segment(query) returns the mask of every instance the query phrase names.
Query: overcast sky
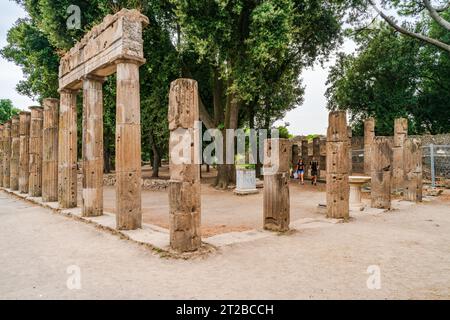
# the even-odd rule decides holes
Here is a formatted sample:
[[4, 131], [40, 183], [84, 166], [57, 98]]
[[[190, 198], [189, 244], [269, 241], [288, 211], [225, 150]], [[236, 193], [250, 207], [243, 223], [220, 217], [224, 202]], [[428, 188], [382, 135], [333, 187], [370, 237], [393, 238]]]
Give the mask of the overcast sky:
[[[306, 92], [304, 104], [289, 112], [284, 119], [276, 124], [290, 123], [289, 131], [294, 134], [302, 135], [313, 134], [326, 134], [327, 120], [326, 100], [324, 96], [326, 88], [325, 84], [328, 72], [328, 67], [334, 62], [333, 60], [324, 68], [317, 66], [312, 69], [305, 70], [303, 73], [304, 84], [306, 87]], [[15, 89], [16, 85], [23, 77], [21, 69], [12, 63], [0, 58], [0, 99], [11, 99], [17, 108], [24, 109], [37, 103], [27, 97], [19, 95]], [[0, 0], [0, 47], [5, 46], [6, 42], [7, 31], [14, 23], [18, 18], [25, 17], [26, 13], [16, 3], [9, 0]], [[354, 46], [351, 42], [347, 42], [344, 47], [347, 52], [353, 50]]]

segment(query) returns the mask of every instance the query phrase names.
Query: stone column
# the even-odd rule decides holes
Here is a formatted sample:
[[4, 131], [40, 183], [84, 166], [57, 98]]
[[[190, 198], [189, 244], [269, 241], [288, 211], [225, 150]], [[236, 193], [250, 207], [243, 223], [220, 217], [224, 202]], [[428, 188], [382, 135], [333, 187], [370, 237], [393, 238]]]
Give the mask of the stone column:
[[0, 188], [3, 187], [3, 173], [4, 169], [3, 165], [4, 159], [4, 125], [2, 124], [0, 124]]
[[19, 170], [20, 148], [19, 122], [19, 116], [14, 116], [11, 121], [11, 149], [10, 172], [10, 189], [14, 191], [19, 191]]
[[120, 230], [132, 230], [140, 228], [142, 223], [141, 188], [141, 136], [139, 66], [137, 62], [129, 61], [121, 61], [117, 66], [117, 107], [116, 114], [116, 210], [117, 228]]
[[416, 139], [410, 139], [408, 138], [404, 140], [404, 144], [403, 148], [404, 154], [403, 161], [404, 159], [404, 182], [403, 199], [407, 201], [413, 201], [418, 202], [422, 201], [423, 176], [422, 150], [420, 141]]
[[309, 155], [309, 144], [308, 140], [302, 140], [301, 143], [301, 153], [303, 162], [305, 166], [304, 178], [306, 179], [306, 178], [310, 176], [309, 164], [310, 160]]
[[103, 116], [103, 78], [88, 77], [83, 80], [83, 151], [83, 190], [82, 197], [83, 201], [82, 210], [82, 215], [87, 217], [98, 216], [103, 214]]
[[20, 138], [19, 168], [19, 191], [24, 194], [28, 194], [29, 190], [29, 156], [30, 158], [29, 151], [30, 133], [31, 113], [25, 111], [20, 113], [20, 122], [19, 126]]
[[348, 148], [349, 162], [349, 166], [348, 170], [349, 174], [352, 174], [353, 168], [353, 160], [352, 143], [352, 129], [349, 125], [347, 128], [348, 138]]
[[[326, 137], [324, 140], [323, 137], [320, 141], [320, 171], [321, 171], [319, 175], [322, 177], [325, 177], [326, 180], [326, 147], [327, 143], [326, 142]], [[325, 172], [324, 173], [324, 174], [321, 173]]]
[[365, 120], [364, 125], [364, 172], [365, 174], [370, 176], [371, 174], [371, 149], [375, 135], [375, 119], [373, 118], [369, 118]]
[[[320, 168], [320, 137], [317, 137], [313, 139], [313, 160], [317, 162]], [[320, 175], [321, 168], [318, 169], [320, 169], [318, 172], [318, 177], [319, 179]], [[309, 167], [309, 164], [308, 165]]]
[[42, 180], [42, 200], [45, 202], [54, 202], [58, 201], [58, 134], [59, 112], [59, 99], [43, 99], [44, 112], [43, 110], [43, 147]]
[[289, 174], [290, 152], [290, 141], [287, 139], [266, 139], [264, 145], [264, 185], [263, 202], [264, 224], [264, 229], [279, 232], [284, 232], [289, 230], [290, 218]]
[[298, 162], [299, 158], [299, 146], [295, 144], [293, 144], [292, 147], [292, 160], [291, 162], [294, 170]]
[[327, 218], [344, 219], [349, 219], [349, 194], [350, 190], [349, 183], [349, 176], [348, 137], [346, 113], [342, 111], [338, 111], [329, 113], [329, 126], [327, 132], [327, 176], [326, 180], [327, 214]]
[[[171, 248], [178, 251], [184, 252], [197, 250], [201, 245], [201, 222], [200, 167], [194, 162], [195, 142], [195, 133], [194, 131], [195, 121], [199, 121], [198, 86], [196, 81], [189, 79], [178, 79], [171, 83], [169, 98], [169, 109], [168, 116], [170, 135], [169, 149], [170, 163], [170, 174], [169, 197], [170, 212], [169, 216], [170, 242]], [[183, 150], [190, 151], [189, 155], [182, 154], [182, 156], [191, 158], [184, 161], [180, 158], [173, 158], [174, 148], [180, 147], [180, 141], [190, 144]], [[183, 137], [191, 137], [191, 141], [179, 140]]]
[[400, 191], [403, 189], [404, 175], [404, 169], [403, 148], [404, 142], [407, 137], [408, 127], [408, 120], [404, 118], [395, 119], [394, 126], [394, 133], [393, 156], [393, 175], [391, 185], [392, 183], [392, 191]]
[[30, 196], [34, 197], [38, 197], [42, 196], [42, 159], [43, 119], [43, 109], [40, 107], [31, 107], [30, 145], [30, 161], [29, 165], [30, 170], [29, 185], [29, 192]]
[[61, 208], [73, 208], [77, 206], [77, 128], [76, 91], [68, 90], [61, 90], [60, 95], [59, 122], [58, 147], [58, 201]]
[[388, 137], [374, 137], [371, 154], [372, 159], [371, 161], [372, 165], [371, 196], [371, 204], [372, 208], [389, 209], [391, 208], [391, 188], [392, 166], [392, 144]]
[[6, 188], [10, 188], [10, 171], [11, 149], [11, 119], [4, 124], [3, 143], [3, 187]]

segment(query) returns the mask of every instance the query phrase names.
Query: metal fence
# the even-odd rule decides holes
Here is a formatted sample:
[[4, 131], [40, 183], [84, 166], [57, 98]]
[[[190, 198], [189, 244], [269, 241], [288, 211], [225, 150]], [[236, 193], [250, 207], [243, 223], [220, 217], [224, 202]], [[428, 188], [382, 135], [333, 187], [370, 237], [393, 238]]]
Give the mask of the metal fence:
[[445, 185], [447, 179], [450, 179], [450, 145], [440, 145], [430, 144], [422, 146], [423, 152], [423, 170], [424, 180], [430, 182], [434, 188], [436, 186], [441, 186]]
[[[450, 145], [444, 145], [429, 144], [422, 146], [423, 156], [423, 177], [425, 183], [430, 183], [433, 187], [438, 186], [443, 186], [446, 184], [446, 180], [450, 179]], [[352, 150], [352, 168], [353, 173], [364, 173], [364, 149], [360, 149], [358, 150]]]

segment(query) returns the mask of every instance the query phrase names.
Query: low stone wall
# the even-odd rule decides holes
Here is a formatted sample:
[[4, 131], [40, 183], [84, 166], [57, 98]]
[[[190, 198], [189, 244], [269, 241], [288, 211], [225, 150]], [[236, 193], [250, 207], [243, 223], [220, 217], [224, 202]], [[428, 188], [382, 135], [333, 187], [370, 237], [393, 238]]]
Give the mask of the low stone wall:
[[[162, 191], [167, 189], [169, 185], [169, 180], [157, 179], [147, 179], [143, 178], [145, 179], [141, 179], [142, 187], [143, 190], [154, 191]], [[109, 187], [115, 186], [116, 182], [116, 179], [115, 174], [104, 174], [103, 179], [103, 185], [106, 186], [111, 186]], [[78, 183], [81, 184], [82, 182], [82, 175], [78, 175]]]

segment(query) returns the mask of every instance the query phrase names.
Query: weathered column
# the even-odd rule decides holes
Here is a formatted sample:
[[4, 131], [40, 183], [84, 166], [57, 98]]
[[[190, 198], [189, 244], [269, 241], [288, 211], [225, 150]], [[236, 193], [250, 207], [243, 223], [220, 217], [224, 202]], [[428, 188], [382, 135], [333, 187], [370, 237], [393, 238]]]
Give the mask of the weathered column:
[[349, 194], [350, 190], [349, 183], [349, 176], [348, 137], [346, 113], [342, 111], [338, 111], [329, 113], [329, 125], [327, 133], [327, 179], [326, 177], [327, 216], [328, 218], [349, 219]]
[[372, 158], [371, 153], [371, 149], [375, 135], [375, 119], [373, 118], [369, 118], [365, 120], [364, 125], [364, 173], [367, 175], [371, 175], [371, 160]]
[[392, 191], [399, 191], [403, 189], [404, 173], [404, 169], [403, 148], [404, 142], [407, 137], [408, 129], [408, 120], [404, 118], [395, 119], [394, 126], [394, 133], [393, 156], [393, 170], [392, 183]]
[[310, 176], [309, 163], [310, 163], [309, 150], [309, 144], [308, 140], [302, 140], [301, 143], [301, 153], [303, 162], [305, 166], [304, 178], [306, 178]]
[[299, 146], [295, 144], [293, 144], [292, 147], [292, 157], [291, 162], [294, 170], [298, 162], [299, 158]]
[[83, 216], [99, 216], [103, 214], [103, 120], [103, 78], [86, 77], [83, 81], [83, 154], [83, 185], [82, 200], [83, 198], [82, 212]]
[[20, 122], [19, 126], [20, 142], [19, 165], [19, 189], [20, 193], [27, 194], [29, 190], [29, 151], [30, 133], [31, 113], [24, 111], [20, 113]]
[[326, 180], [326, 152], [327, 154], [326, 145], [327, 145], [326, 138], [324, 140], [323, 137], [320, 141], [320, 172], [325, 171], [325, 175], [324, 176], [320, 173], [319, 172], [319, 176], [324, 177]]
[[20, 147], [19, 122], [19, 116], [14, 116], [11, 121], [11, 149], [10, 172], [10, 189], [14, 191], [19, 190], [19, 169]]
[[279, 232], [284, 232], [289, 230], [290, 218], [290, 206], [289, 183], [289, 169], [288, 164], [290, 161], [290, 152], [289, 154], [290, 143], [288, 139], [266, 139], [264, 145], [264, 185], [263, 202], [264, 224], [264, 229]]
[[352, 143], [352, 129], [349, 125], [347, 128], [348, 138], [348, 148], [349, 162], [349, 166], [348, 170], [349, 174], [352, 174], [353, 168], [353, 160]]
[[40, 107], [31, 107], [30, 143], [30, 160], [29, 166], [30, 170], [29, 183], [29, 192], [30, 196], [34, 197], [38, 197], [42, 196], [42, 154], [43, 124], [43, 109]]
[[141, 196], [141, 138], [140, 105], [139, 65], [135, 62], [131, 61], [121, 61], [117, 66], [117, 100], [116, 123], [116, 210], [117, 228], [120, 230], [132, 230], [140, 228], [142, 223]]
[[373, 142], [371, 154], [372, 159], [371, 190], [371, 206], [374, 208], [387, 209], [391, 209], [391, 187], [392, 165], [392, 142], [386, 137], [375, 137]]
[[3, 174], [4, 166], [3, 168], [4, 156], [4, 125], [2, 124], [0, 124], [0, 188], [3, 187]]
[[73, 208], [77, 206], [77, 121], [76, 98], [77, 91], [68, 90], [60, 90], [60, 97], [59, 118], [58, 151], [58, 201], [61, 208]]
[[[317, 137], [313, 139], [313, 159], [315, 162], [316, 160], [320, 167], [320, 137]], [[318, 172], [318, 179], [320, 176], [320, 169]], [[309, 162], [308, 165], [309, 167]]]
[[59, 112], [58, 108], [59, 104], [59, 99], [43, 99], [44, 112], [43, 110], [43, 147], [42, 180], [42, 200], [45, 202], [54, 202], [58, 201], [58, 134]]
[[[199, 121], [198, 86], [196, 80], [186, 79], [178, 79], [171, 83], [169, 99], [169, 109], [168, 116], [170, 135], [169, 149], [170, 161], [170, 177], [169, 194], [170, 216], [169, 223], [171, 248], [175, 250], [184, 252], [197, 250], [201, 245], [201, 231], [200, 227], [201, 223], [200, 167], [194, 162], [195, 143], [193, 139], [195, 138], [194, 129], [195, 121]], [[180, 155], [187, 160], [180, 158], [174, 158], [174, 149], [179, 147], [181, 141], [185, 144], [190, 143], [185, 150], [191, 153], [188, 155]], [[190, 135], [191, 141], [180, 140], [182, 138]]]
[[410, 139], [405, 139], [403, 148], [404, 154], [403, 161], [404, 159], [404, 180], [403, 199], [409, 201], [414, 201], [418, 202], [422, 201], [422, 190], [423, 186], [422, 153], [421, 142], [416, 139]]
[[10, 171], [11, 149], [11, 119], [4, 124], [3, 143], [3, 187], [6, 188], [10, 188]]

